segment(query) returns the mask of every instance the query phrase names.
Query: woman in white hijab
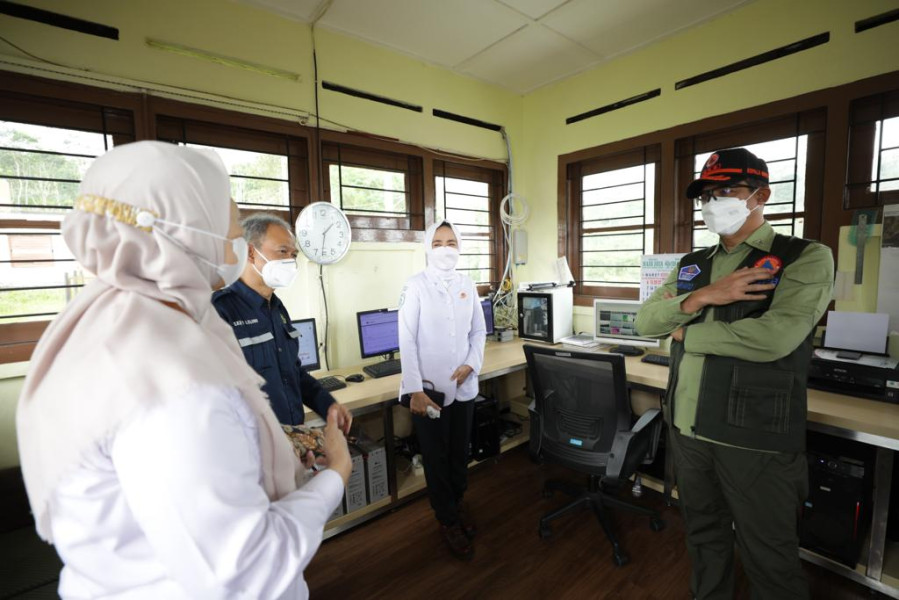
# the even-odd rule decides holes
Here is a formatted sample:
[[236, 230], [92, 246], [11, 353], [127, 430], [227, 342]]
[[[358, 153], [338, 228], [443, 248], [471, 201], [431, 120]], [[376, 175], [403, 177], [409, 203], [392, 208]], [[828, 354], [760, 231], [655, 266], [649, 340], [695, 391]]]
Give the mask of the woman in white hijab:
[[[456, 227], [447, 220], [430, 225], [425, 234], [427, 266], [425, 270], [410, 278], [403, 289], [399, 304], [399, 335], [402, 376], [400, 394], [409, 394], [413, 423], [420, 446], [430, 501], [444, 538], [453, 554], [458, 558], [470, 559], [473, 555], [474, 526], [462, 509], [462, 499], [467, 486], [468, 459], [474, 400], [478, 392], [478, 374], [482, 365], [486, 333], [484, 317], [473, 280], [455, 270], [459, 258], [461, 237]], [[438, 406], [423, 392], [426, 387], [444, 394], [443, 406]]]
[[214, 154], [157, 142], [138, 142], [118, 148], [97, 159], [86, 173], [72, 211], [64, 220], [61, 233], [76, 258], [98, 278], [81, 292], [48, 328], [34, 353], [16, 414], [22, 470], [39, 535], [55, 546], [64, 563], [58, 591], [63, 598], [304, 598], [309, 595], [302, 574], [321, 542], [323, 526], [340, 501], [351, 467], [345, 439], [329, 413], [325, 447], [330, 467], [299, 488], [304, 473], [259, 387], [263, 381], [246, 363], [229, 326], [211, 309], [210, 292], [240, 275], [246, 254], [225, 168]]

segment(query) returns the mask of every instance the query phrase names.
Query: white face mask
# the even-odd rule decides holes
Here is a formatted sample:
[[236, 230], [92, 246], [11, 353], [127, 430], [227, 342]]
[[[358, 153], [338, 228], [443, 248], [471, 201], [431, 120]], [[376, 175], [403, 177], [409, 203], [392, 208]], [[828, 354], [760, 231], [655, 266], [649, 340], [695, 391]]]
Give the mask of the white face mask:
[[456, 268], [460, 255], [458, 249], [448, 246], [434, 247], [427, 251], [428, 264], [441, 271], [450, 271]]
[[246, 241], [242, 236], [231, 240], [232, 250], [238, 259], [236, 263], [225, 263], [217, 265], [213, 265], [224, 283], [223, 287], [227, 287], [237, 281], [243, 272], [248, 260], [248, 245]]
[[[158, 233], [198, 260], [212, 267], [224, 283], [222, 287], [226, 287], [238, 280], [247, 263], [248, 247], [246, 240], [242, 237], [231, 239], [200, 229], [186, 225], [167, 221], [145, 211], [137, 214], [136, 219], [138, 225], [142, 227], [153, 227], [153, 231]], [[181, 228], [229, 242], [237, 259], [237, 263], [227, 263], [215, 264], [185, 247], [181, 243], [158, 227], [153, 226], [160, 223]]]
[[265, 262], [261, 271], [254, 266], [254, 268], [262, 277], [265, 285], [272, 288], [286, 288], [292, 284], [297, 274], [297, 264], [295, 259], [271, 260], [267, 259], [260, 250], [256, 248], [258, 254]]
[[745, 199], [730, 197], [715, 198], [703, 204], [701, 211], [705, 222], [710, 232], [720, 235], [731, 235], [737, 232], [747, 220], [751, 213], [762, 206], [761, 203], [751, 210], [747, 208], [747, 201], [759, 190], [756, 190]]

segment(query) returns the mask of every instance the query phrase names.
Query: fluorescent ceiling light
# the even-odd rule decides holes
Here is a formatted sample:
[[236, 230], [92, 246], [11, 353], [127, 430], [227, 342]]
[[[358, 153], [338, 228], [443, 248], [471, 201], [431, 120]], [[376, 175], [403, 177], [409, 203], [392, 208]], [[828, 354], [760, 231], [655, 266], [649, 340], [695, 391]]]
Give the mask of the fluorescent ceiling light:
[[249, 62], [239, 59], [213, 53], [203, 50], [177, 44], [147, 38], [146, 43], [149, 47], [181, 55], [204, 60], [231, 67], [240, 68], [258, 73], [299, 82], [301, 78], [300, 74], [264, 65]]

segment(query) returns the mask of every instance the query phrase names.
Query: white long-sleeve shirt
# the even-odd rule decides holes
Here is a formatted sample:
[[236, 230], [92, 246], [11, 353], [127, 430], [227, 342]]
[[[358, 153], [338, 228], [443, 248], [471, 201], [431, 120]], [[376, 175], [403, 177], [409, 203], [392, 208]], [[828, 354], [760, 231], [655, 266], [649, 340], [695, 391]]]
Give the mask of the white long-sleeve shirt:
[[[400, 395], [423, 390], [423, 380], [431, 381], [436, 389], [445, 394], [445, 406], [456, 400], [465, 401], [474, 399], [478, 392], [478, 375], [482, 367], [486, 334], [484, 316], [478, 298], [475, 284], [468, 276], [457, 273], [448, 283], [440, 279], [429, 268], [410, 278], [403, 289], [399, 310], [399, 339], [402, 374]], [[450, 379], [454, 371], [462, 365], [469, 365], [474, 371], [460, 386]]]
[[58, 593], [64, 598], [195, 599], [214, 598], [308, 598], [308, 590], [302, 575], [321, 543], [324, 525], [342, 498], [344, 487], [340, 474], [326, 469], [296, 491], [272, 503], [261, 486], [262, 475], [256, 418], [236, 389], [207, 387], [145, 408], [105, 441], [99, 443], [57, 487], [50, 505], [54, 542], [64, 564]]

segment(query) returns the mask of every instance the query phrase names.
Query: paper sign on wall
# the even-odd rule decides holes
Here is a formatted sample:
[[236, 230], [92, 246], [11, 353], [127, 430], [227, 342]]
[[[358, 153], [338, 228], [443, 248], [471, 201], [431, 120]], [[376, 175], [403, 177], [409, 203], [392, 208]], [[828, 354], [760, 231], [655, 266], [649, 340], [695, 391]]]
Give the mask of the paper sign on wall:
[[672, 270], [676, 268], [680, 260], [685, 254], [652, 254], [642, 256], [641, 265], [640, 290], [640, 302], [645, 301], [655, 290], [663, 284]]

